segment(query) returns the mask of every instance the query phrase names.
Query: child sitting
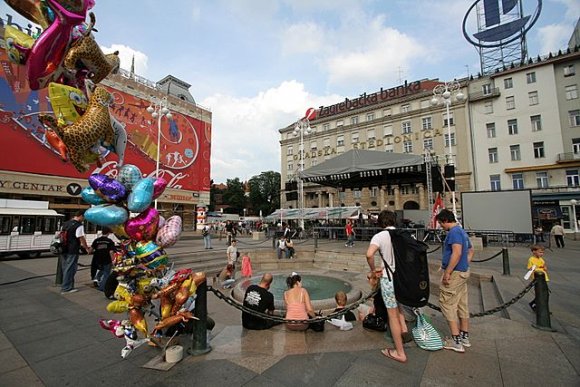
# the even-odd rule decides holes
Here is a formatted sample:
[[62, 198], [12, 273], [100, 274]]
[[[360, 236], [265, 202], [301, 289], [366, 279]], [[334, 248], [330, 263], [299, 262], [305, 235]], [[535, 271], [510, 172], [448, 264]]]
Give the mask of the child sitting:
[[234, 277], [234, 267], [232, 264], [228, 264], [220, 273], [218, 277], [219, 280], [223, 288], [229, 288], [235, 280]]
[[[531, 277], [533, 280], [535, 273], [540, 272], [544, 274], [546, 282], [549, 282], [549, 277], [547, 271], [547, 267], [543, 258], [545, 250], [543, 246], [538, 245], [534, 245], [531, 247], [532, 255], [528, 260], [527, 269], [530, 270], [535, 266], [534, 272], [533, 272]], [[536, 311], [536, 299], [534, 298], [529, 304], [532, 310]]]
[[[335, 295], [335, 299], [337, 306], [334, 312], [338, 312], [344, 309], [345, 309], [347, 301], [347, 296], [345, 292], [343, 291], [338, 291]], [[356, 317], [352, 311], [349, 311], [344, 314], [345, 320], [346, 321], [356, 321]]]

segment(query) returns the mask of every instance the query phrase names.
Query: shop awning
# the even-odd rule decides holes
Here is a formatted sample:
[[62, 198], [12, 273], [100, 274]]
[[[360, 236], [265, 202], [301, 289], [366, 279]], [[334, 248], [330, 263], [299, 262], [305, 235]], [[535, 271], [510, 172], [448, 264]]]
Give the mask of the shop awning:
[[360, 207], [330, 207], [328, 208], [306, 208], [302, 210], [298, 209], [279, 209], [264, 218], [266, 221], [289, 220], [294, 220], [303, 219], [307, 220], [328, 219], [345, 219], [357, 215], [357, 217], [361, 209]]
[[47, 209], [37, 209], [33, 208], [29, 209], [19, 208], [0, 208], [0, 215], [10, 215], [33, 216], [65, 216], [60, 214], [53, 210]]

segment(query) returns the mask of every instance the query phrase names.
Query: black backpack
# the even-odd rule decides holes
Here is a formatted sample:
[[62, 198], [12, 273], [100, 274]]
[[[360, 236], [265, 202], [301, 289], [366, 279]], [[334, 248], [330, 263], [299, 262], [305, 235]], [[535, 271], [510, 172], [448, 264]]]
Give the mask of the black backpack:
[[74, 240], [77, 228], [83, 224], [75, 220], [73, 220], [64, 223], [61, 231], [58, 238], [53, 241], [50, 247], [51, 252], [55, 254], [67, 254], [71, 249], [70, 253], [74, 253], [78, 252], [80, 245], [75, 248], [74, 244], [79, 244]]
[[430, 292], [429, 267], [427, 257], [428, 245], [415, 239], [408, 231], [393, 229], [388, 231], [390, 233], [395, 261], [395, 270], [394, 274], [383, 258], [388, 275], [393, 277], [395, 296], [398, 302], [407, 306], [414, 307], [422, 307], [428, 304]]

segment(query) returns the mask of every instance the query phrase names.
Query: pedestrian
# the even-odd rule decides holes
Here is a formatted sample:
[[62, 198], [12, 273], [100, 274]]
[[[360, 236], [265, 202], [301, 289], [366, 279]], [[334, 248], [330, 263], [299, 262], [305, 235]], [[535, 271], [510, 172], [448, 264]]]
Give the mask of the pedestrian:
[[289, 238], [291, 237], [287, 237], [285, 241], [286, 251], [286, 258], [291, 259], [295, 258], [295, 251], [293, 241]]
[[235, 231], [234, 225], [232, 221], [231, 220], [227, 220], [225, 225], [225, 229], [227, 238], [227, 245], [230, 246], [232, 242], [232, 239], [234, 239]]
[[[257, 285], [253, 284], [248, 287], [245, 294], [243, 303], [244, 307], [248, 308], [255, 311], [272, 315], [274, 311], [274, 295], [269, 291], [273, 278], [272, 274], [266, 272], [262, 277], [260, 283]], [[276, 322], [250, 314], [249, 312], [243, 311], [242, 314], [242, 324], [244, 328], [252, 330], [259, 330], [268, 329], [277, 324]]]
[[92, 248], [88, 246], [86, 241], [83, 223], [84, 219], [84, 210], [78, 210], [75, 214], [72, 219], [64, 223], [61, 230], [61, 234], [65, 232], [65, 240], [63, 244], [63, 252], [60, 257], [63, 276], [61, 290], [62, 295], [79, 291], [74, 286], [74, 279], [77, 269], [80, 248], [83, 247], [89, 254], [92, 253]]
[[441, 269], [444, 271], [441, 281], [439, 302], [442, 312], [448, 323], [451, 333], [451, 338], [446, 338], [443, 348], [461, 353], [465, 352], [464, 347], [471, 347], [469, 336], [469, 316], [467, 283], [470, 275], [469, 264], [475, 252], [467, 234], [457, 222], [454, 213], [444, 208], [436, 215], [436, 219], [447, 234], [443, 246]]
[[243, 277], [248, 278], [248, 279], [252, 277], [252, 271], [251, 260], [247, 252], [242, 256], [241, 272]]
[[534, 229], [534, 234], [536, 239], [536, 243], [541, 242], [545, 242], [544, 238], [543, 229], [541, 225], [542, 224], [537, 224], [535, 228]]
[[115, 250], [115, 243], [110, 238], [111, 230], [105, 227], [102, 231], [102, 236], [94, 240], [91, 246], [93, 250], [93, 256], [91, 264], [91, 273], [95, 270], [93, 277], [92, 275], [93, 285], [101, 291], [103, 291], [111, 271], [112, 265], [113, 254]]
[[204, 242], [204, 248], [207, 249], [213, 249], [211, 245], [211, 237], [210, 226], [209, 228], [208, 224], [205, 224], [202, 229], [202, 235]]
[[287, 257], [286, 244], [286, 240], [284, 236], [282, 235], [281, 235], [278, 241], [277, 248], [276, 246], [277, 253], [277, 257], [278, 259], [282, 259], [283, 254], [286, 258]]
[[564, 236], [564, 228], [558, 223], [557, 223], [551, 228], [551, 233], [554, 237], [556, 244], [558, 248], [563, 248], [565, 247]]
[[[393, 279], [392, 275], [396, 270], [392, 241], [388, 229], [395, 229], [396, 219], [396, 214], [388, 210], [384, 210], [379, 214], [378, 221], [379, 225], [383, 230], [372, 237], [366, 253], [366, 257], [370, 270], [369, 276], [379, 277], [380, 283], [381, 294], [387, 310], [389, 324], [395, 348], [386, 348], [381, 351], [383, 355], [389, 358], [402, 363], [407, 363], [407, 358], [403, 345], [403, 334], [408, 335], [408, 331], [402, 310], [400, 308], [395, 297]], [[378, 251], [382, 258], [381, 261], [382, 268], [376, 268], [375, 263], [375, 255]], [[385, 263], [390, 267], [390, 273], [386, 270]]]
[[347, 238], [347, 242], [345, 243], [345, 247], [353, 247], [354, 245], [354, 239], [355, 235], [354, 230], [352, 224], [350, 220], [347, 220], [346, 223], [345, 230]]
[[[543, 257], [544, 257], [545, 250], [543, 246], [538, 245], [534, 245], [531, 247], [532, 255], [528, 260], [527, 267], [528, 271], [534, 269], [531, 276], [532, 280], [537, 272], [542, 272], [545, 276], [546, 282], [549, 282], [549, 277], [547, 271], [547, 266]], [[529, 304], [532, 310], [536, 311], [536, 298], [534, 298]]]
[[227, 259], [227, 263], [228, 265], [232, 265], [234, 268], [238, 258], [237, 241], [236, 239], [232, 239], [231, 244], [227, 249], [226, 251]]

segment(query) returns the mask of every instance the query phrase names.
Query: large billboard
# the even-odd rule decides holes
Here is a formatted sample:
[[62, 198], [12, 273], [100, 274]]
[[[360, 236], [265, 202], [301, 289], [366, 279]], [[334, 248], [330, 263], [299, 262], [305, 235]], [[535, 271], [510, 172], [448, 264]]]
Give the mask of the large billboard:
[[[211, 120], [207, 117], [205, 121], [171, 110], [172, 119], [161, 118], [161, 130], [158, 134], [158, 122], [146, 110], [150, 102], [113, 88], [107, 87], [114, 97], [114, 103], [110, 109], [110, 113], [125, 125], [128, 135], [128, 143], [125, 155], [125, 163], [137, 165], [145, 176], [154, 174], [156, 170], [158, 135], [160, 139], [159, 160], [160, 176], [169, 181], [169, 187], [193, 191], [210, 191]], [[69, 163], [62, 161], [57, 151], [53, 150], [47, 142], [45, 136], [45, 130], [38, 120], [39, 113], [52, 113], [53, 109], [49, 100], [47, 89], [30, 90], [27, 83], [25, 67], [10, 62], [5, 51], [0, 48], [0, 130], [2, 149], [0, 153], [0, 170], [87, 179], [91, 173], [106, 173], [115, 177], [118, 158], [114, 153], [107, 154], [101, 167], [92, 164], [88, 172], [80, 173]]]

